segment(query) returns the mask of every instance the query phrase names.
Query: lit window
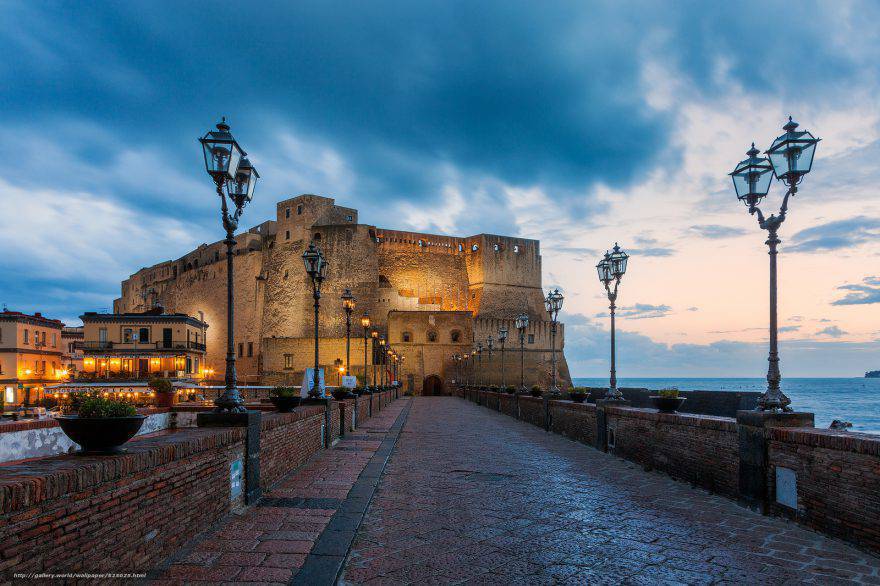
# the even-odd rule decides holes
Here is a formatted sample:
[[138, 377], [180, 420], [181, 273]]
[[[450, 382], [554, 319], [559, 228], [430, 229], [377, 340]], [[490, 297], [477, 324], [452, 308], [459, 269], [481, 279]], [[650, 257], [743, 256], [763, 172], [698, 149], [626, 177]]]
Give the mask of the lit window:
[[284, 357], [284, 368], [287, 369], [292, 369], [293, 365], [292, 354], [285, 354]]

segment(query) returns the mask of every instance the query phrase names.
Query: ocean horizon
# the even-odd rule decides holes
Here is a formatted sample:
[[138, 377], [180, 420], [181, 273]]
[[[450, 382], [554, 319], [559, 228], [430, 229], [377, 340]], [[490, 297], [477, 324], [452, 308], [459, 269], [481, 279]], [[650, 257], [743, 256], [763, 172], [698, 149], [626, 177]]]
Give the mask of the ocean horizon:
[[[880, 434], [880, 380], [860, 377], [823, 378], [789, 377], [782, 380], [781, 389], [792, 401], [792, 406], [795, 410], [815, 413], [816, 428], [828, 428], [833, 420], [838, 419], [852, 423], [851, 431]], [[648, 377], [618, 378], [618, 386], [654, 389], [674, 387], [684, 391], [695, 390], [718, 391], [752, 391], [763, 392], [766, 388], [766, 378]], [[573, 377], [572, 381], [577, 386], [608, 387], [608, 377]]]

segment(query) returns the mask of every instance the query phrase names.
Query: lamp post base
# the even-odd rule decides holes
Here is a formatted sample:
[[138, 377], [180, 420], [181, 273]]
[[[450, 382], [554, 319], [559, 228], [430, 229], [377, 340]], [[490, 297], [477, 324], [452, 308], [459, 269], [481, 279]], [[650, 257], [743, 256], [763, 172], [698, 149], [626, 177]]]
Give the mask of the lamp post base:
[[602, 400], [606, 402], [627, 402], [622, 392], [616, 387], [609, 387], [608, 391]]

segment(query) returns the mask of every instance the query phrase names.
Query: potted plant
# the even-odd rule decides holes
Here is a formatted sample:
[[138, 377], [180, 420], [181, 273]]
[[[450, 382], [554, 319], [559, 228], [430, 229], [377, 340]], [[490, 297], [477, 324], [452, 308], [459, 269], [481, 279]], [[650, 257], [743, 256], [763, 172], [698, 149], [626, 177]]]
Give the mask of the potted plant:
[[679, 390], [673, 387], [659, 390], [657, 395], [649, 397], [660, 413], [674, 413], [679, 409], [685, 400], [685, 398], [679, 396]]
[[539, 397], [542, 396], [543, 392], [540, 386], [538, 385], [533, 385], [530, 392], [531, 396], [535, 397]]
[[148, 385], [151, 390], [156, 393], [155, 405], [159, 407], [172, 407], [175, 400], [175, 394], [173, 385], [169, 380], [162, 378], [154, 378], [149, 381]]
[[140, 429], [146, 416], [137, 414], [135, 407], [127, 402], [103, 397], [86, 397], [80, 403], [77, 415], [60, 416], [56, 418], [63, 432], [73, 441], [80, 445], [82, 454], [111, 454], [125, 452], [121, 446], [133, 437]]
[[574, 402], [578, 403], [582, 403], [586, 400], [587, 396], [586, 389], [583, 387], [573, 387], [569, 393], [569, 398]]
[[491, 385], [488, 390], [495, 393], [499, 392], [499, 387], [496, 385]]
[[342, 401], [348, 399], [353, 398], [354, 396], [347, 387], [338, 387], [333, 390], [332, 394], [334, 398], [338, 401]]
[[277, 386], [273, 388], [270, 394], [270, 400], [279, 412], [286, 413], [293, 411], [300, 403], [301, 399], [299, 389], [292, 387]]
[[503, 388], [505, 393], [510, 394], [515, 394], [516, 390], [513, 386], [508, 385]]

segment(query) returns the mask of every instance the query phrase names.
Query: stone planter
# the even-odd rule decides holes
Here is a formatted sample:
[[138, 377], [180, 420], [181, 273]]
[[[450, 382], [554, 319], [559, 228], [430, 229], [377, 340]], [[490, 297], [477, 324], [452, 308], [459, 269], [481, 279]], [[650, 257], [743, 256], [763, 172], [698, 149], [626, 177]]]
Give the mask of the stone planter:
[[675, 413], [681, 406], [686, 399], [685, 397], [673, 397], [651, 396], [649, 397], [660, 413]]
[[585, 393], [570, 393], [569, 395], [569, 399], [574, 402], [577, 403], [582, 403], [586, 400], [587, 396]]
[[343, 401], [347, 399], [353, 398], [355, 396], [347, 389], [338, 389], [333, 391], [332, 396], [338, 401]]
[[73, 441], [81, 446], [80, 454], [117, 454], [126, 451], [121, 446], [134, 437], [141, 427], [147, 416], [141, 415], [126, 417], [96, 418], [81, 418], [75, 415], [56, 417], [63, 432]]
[[273, 396], [269, 398], [273, 404], [280, 413], [288, 413], [293, 411], [301, 403], [301, 398], [296, 396]]

